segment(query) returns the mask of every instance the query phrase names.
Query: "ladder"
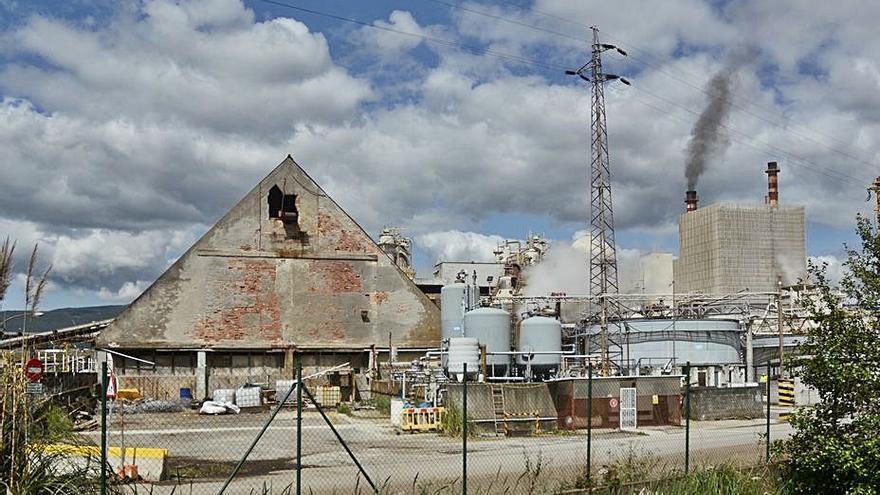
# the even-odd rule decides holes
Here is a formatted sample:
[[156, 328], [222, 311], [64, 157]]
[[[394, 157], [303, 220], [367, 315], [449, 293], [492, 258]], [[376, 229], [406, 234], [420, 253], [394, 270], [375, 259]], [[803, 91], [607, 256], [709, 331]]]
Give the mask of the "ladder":
[[494, 415], [494, 424], [496, 436], [506, 436], [507, 430], [507, 424], [504, 411], [504, 395], [502, 386], [495, 386], [491, 386]]

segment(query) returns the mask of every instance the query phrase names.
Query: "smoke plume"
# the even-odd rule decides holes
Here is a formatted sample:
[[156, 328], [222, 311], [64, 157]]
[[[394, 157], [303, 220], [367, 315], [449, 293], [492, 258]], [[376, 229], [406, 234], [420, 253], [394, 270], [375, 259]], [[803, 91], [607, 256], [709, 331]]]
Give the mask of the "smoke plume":
[[729, 142], [722, 126], [729, 113], [730, 107], [730, 94], [739, 63], [729, 63], [714, 75], [706, 86], [707, 102], [692, 130], [690, 139], [687, 146], [686, 175], [689, 190], [695, 190], [699, 177], [706, 170], [708, 158], [723, 152]]

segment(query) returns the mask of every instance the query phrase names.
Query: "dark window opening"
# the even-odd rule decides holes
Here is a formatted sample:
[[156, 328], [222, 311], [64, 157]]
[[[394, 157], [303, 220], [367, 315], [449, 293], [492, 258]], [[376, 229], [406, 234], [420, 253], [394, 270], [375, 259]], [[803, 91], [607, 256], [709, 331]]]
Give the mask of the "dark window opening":
[[296, 206], [296, 195], [292, 194], [284, 194], [276, 184], [270, 190], [268, 196], [269, 217], [281, 219], [284, 224], [298, 224], [298, 212]]
[[367, 310], [361, 310], [360, 313], [362, 321], [366, 323], [371, 321], [370, 320], [369, 315], [369, 311]]

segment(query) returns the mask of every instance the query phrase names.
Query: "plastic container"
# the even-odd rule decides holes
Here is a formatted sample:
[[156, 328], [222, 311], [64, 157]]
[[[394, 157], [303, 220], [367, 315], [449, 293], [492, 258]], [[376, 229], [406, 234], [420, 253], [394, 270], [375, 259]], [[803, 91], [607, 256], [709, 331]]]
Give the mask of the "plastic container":
[[235, 405], [242, 408], [247, 407], [257, 407], [262, 405], [261, 396], [261, 388], [258, 386], [244, 386], [236, 390], [235, 395]]
[[235, 404], [235, 389], [215, 389], [212, 396], [214, 402], [222, 403], [226, 402]]
[[[283, 401], [285, 397], [294, 385], [296, 381], [294, 380], [276, 380], [276, 396], [275, 394], [276, 401], [281, 402]], [[296, 391], [294, 390], [287, 399], [287, 400], [282, 403], [286, 404], [296, 404]]]

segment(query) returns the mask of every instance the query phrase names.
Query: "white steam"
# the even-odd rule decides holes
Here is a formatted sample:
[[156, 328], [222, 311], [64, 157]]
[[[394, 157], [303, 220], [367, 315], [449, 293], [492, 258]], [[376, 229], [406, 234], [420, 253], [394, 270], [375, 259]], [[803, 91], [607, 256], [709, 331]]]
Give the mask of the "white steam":
[[[551, 241], [551, 247], [541, 262], [526, 268], [524, 275], [526, 284], [523, 291], [525, 296], [543, 296], [557, 291], [571, 295], [588, 295], [590, 237], [583, 230], [575, 233], [573, 241]], [[624, 293], [641, 292], [641, 276], [639, 267], [640, 251], [633, 249], [625, 249], [618, 247], [617, 251], [619, 292]]]

